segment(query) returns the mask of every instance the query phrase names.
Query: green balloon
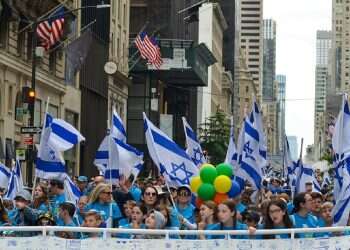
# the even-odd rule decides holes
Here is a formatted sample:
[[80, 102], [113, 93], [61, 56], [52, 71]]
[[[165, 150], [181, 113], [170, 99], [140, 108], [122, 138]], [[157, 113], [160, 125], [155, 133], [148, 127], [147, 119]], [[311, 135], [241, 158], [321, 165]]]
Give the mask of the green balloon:
[[212, 165], [208, 164], [206, 164], [202, 166], [200, 170], [200, 177], [202, 181], [202, 182], [206, 183], [210, 183], [212, 184], [217, 176], [217, 172], [216, 168]]
[[222, 163], [218, 165], [217, 164], [216, 168], [218, 176], [221, 175], [225, 175], [229, 177], [231, 177], [233, 174], [233, 168], [230, 164]]
[[213, 185], [208, 183], [203, 183], [199, 188], [197, 192], [199, 197], [200, 198], [204, 201], [211, 200], [213, 199], [216, 193], [215, 189]]

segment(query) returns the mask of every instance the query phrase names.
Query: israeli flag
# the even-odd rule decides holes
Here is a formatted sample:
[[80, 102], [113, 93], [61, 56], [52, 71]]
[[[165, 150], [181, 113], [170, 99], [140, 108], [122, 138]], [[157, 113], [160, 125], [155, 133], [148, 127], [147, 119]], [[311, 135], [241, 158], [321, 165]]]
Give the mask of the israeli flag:
[[77, 186], [71, 179], [67, 174], [64, 180], [64, 189], [66, 201], [68, 201], [74, 203], [76, 206], [81, 196], [83, 195], [79, 188]]
[[143, 153], [139, 151], [135, 148], [124, 142], [116, 138], [111, 138], [111, 148], [110, 146], [111, 153], [111, 157], [110, 162], [111, 166], [109, 166], [105, 169], [104, 176], [107, 181], [112, 179], [112, 183], [117, 183], [122, 175], [124, 178], [129, 178], [131, 174], [136, 178], [143, 167]]
[[47, 179], [59, 179], [64, 180], [66, 173], [65, 162], [61, 152], [56, 148], [52, 146], [49, 142], [51, 131], [51, 127], [53, 120], [52, 116], [46, 112], [45, 117], [44, 124], [38, 149], [37, 157], [36, 162], [36, 176], [40, 178]]
[[185, 117], [182, 117], [185, 135], [186, 137], [186, 141], [187, 147], [186, 152], [192, 159], [194, 163], [197, 167], [200, 167], [203, 163], [207, 163], [205, 158], [196, 134], [187, 122]]
[[335, 171], [334, 188], [334, 196], [336, 200], [341, 199], [340, 194], [344, 188], [348, 188], [343, 186], [344, 178], [341, 173], [346, 164], [346, 159], [349, 158], [350, 150], [350, 112], [346, 94], [344, 94], [343, 97], [342, 107], [337, 118], [335, 126], [334, 133], [332, 139], [332, 146], [334, 153], [334, 163], [333, 161]]
[[52, 121], [50, 126], [51, 130], [50, 135], [48, 139], [48, 145], [56, 149], [61, 152], [65, 151], [70, 149], [80, 142], [85, 140], [85, 138], [81, 135], [79, 131], [70, 124], [63, 120], [54, 118]]
[[261, 166], [259, 163], [260, 156], [259, 147], [259, 132], [254, 128], [253, 123], [254, 121], [252, 115], [249, 119], [245, 118], [243, 125], [240, 135], [239, 142], [239, 164], [240, 166], [236, 174], [237, 178], [236, 180], [240, 183], [242, 189], [244, 186], [243, 180], [248, 181], [252, 184], [254, 190], [260, 190], [263, 176]]
[[109, 135], [107, 135], [103, 140], [100, 145], [97, 151], [96, 152], [94, 163], [94, 164], [98, 169], [100, 173], [100, 174], [104, 175], [105, 171], [108, 167], [109, 163], [108, 164], [109, 158], [109, 152], [108, 154], [109, 148], [109, 144], [108, 139], [109, 141]]
[[24, 187], [23, 182], [20, 163], [19, 161], [16, 161], [15, 167], [12, 169], [8, 185], [6, 195], [5, 193], [5, 198], [11, 200], [13, 200], [18, 192], [23, 190]]
[[263, 129], [263, 123], [262, 114], [256, 101], [254, 96], [253, 109], [251, 114], [253, 117], [254, 124], [254, 128], [258, 131], [259, 137], [259, 158], [258, 162], [261, 168], [262, 168], [263, 174], [266, 172], [267, 160], [267, 148], [266, 137], [265, 133]]
[[237, 167], [237, 162], [238, 157], [237, 150], [234, 139], [234, 130], [233, 121], [233, 117], [231, 117], [230, 137], [229, 143], [226, 156], [225, 159], [225, 163], [232, 165], [235, 171]]
[[331, 179], [329, 174], [327, 170], [325, 173], [324, 171], [323, 177], [323, 181], [321, 185], [322, 189], [323, 188], [327, 187], [325, 186], [330, 187], [331, 183]]
[[336, 203], [334, 207], [332, 213], [335, 226], [346, 226], [349, 217], [350, 207], [350, 139], [350, 111], [348, 102], [348, 98], [346, 94], [343, 94], [342, 106], [336, 121], [334, 132], [332, 139], [332, 145], [335, 157], [334, 158], [335, 173], [334, 186], [334, 195]]
[[291, 155], [289, 144], [287, 137], [285, 135], [284, 146], [284, 167], [283, 172], [284, 170], [284, 176], [286, 176], [288, 181], [288, 185], [291, 189], [291, 192], [293, 198], [296, 191], [296, 179], [297, 181], [296, 174], [296, 170], [298, 166], [298, 164], [292, 160]]
[[145, 113], [143, 113], [144, 123], [144, 127], [146, 138], [148, 150], [151, 157], [154, 162], [157, 166], [160, 172], [165, 178], [169, 186], [189, 185], [191, 177], [198, 175], [199, 171], [197, 167], [192, 160], [182, 148], [181, 148], [164, 133], [148, 120]]
[[339, 169], [338, 167], [338, 174], [342, 176], [342, 185], [343, 183], [341, 190], [340, 190], [334, 207], [332, 211], [334, 226], [346, 226], [348, 221], [350, 210], [350, 161], [348, 157]]
[[320, 186], [315, 176], [313, 168], [309, 165], [304, 165], [300, 160], [299, 168], [300, 166], [300, 170], [298, 176], [297, 174], [296, 190], [298, 193], [307, 191], [306, 190], [305, 187], [306, 183], [312, 183], [313, 185], [313, 192], [320, 192], [321, 190]]
[[8, 186], [9, 181], [11, 174], [11, 170], [1, 163], [0, 164], [0, 187], [3, 188], [7, 188]]
[[112, 120], [111, 132], [110, 133], [112, 136], [113, 137], [120, 140], [124, 142], [126, 142], [127, 136], [125, 128], [122, 120], [116, 111], [114, 107], [113, 109]]

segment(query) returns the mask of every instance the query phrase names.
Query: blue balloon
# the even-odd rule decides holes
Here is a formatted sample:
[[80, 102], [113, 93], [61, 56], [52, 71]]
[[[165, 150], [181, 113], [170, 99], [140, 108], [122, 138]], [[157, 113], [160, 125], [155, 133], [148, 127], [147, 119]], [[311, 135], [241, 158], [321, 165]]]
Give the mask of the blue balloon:
[[241, 189], [239, 184], [238, 183], [238, 182], [233, 180], [232, 183], [231, 189], [230, 189], [228, 193], [227, 193], [230, 198], [234, 198], [240, 194], [241, 193]]

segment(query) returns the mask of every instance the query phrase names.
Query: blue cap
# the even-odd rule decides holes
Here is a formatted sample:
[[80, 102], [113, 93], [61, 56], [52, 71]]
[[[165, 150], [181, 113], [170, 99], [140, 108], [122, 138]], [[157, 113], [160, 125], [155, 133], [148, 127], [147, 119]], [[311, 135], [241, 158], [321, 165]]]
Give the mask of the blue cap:
[[79, 176], [77, 180], [79, 182], [88, 182], [88, 178], [85, 176]]

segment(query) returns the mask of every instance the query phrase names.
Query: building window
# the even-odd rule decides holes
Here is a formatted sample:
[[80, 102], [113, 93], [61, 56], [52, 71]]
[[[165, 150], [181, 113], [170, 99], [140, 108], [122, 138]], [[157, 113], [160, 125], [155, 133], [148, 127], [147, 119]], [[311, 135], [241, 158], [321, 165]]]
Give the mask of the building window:
[[18, 121], [22, 122], [23, 120], [23, 108], [22, 97], [22, 93], [23, 92], [19, 91], [16, 96], [15, 107], [15, 120]]
[[[65, 151], [64, 156], [66, 163], [68, 174], [71, 176], [77, 175], [77, 161], [76, 163], [77, 148], [75, 145], [73, 148], [67, 151]], [[75, 113], [68, 110], [66, 110], [65, 113], [65, 121], [66, 121], [76, 128], [78, 127], [78, 114]]]
[[8, 18], [1, 18], [0, 21], [0, 48], [6, 48], [8, 43], [9, 31], [9, 23], [7, 19]]
[[12, 161], [14, 158], [14, 151], [12, 141], [12, 139], [6, 138], [5, 143], [5, 164], [6, 166], [11, 168], [12, 166]]
[[55, 118], [58, 118], [58, 107], [54, 105], [50, 104], [48, 108], [48, 112]]
[[18, 34], [17, 39], [17, 54], [19, 57], [23, 57], [25, 54], [25, 42], [26, 34], [23, 30], [22, 32]]
[[13, 110], [13, 86], [9, 86], [8, 101], [8, 112], [12, 112]]
[[49, 71], [53, 73], [55, 73], [56, 69], [57, 54], [56, 51], [54, 51], [50, 53], [49, 56]]

